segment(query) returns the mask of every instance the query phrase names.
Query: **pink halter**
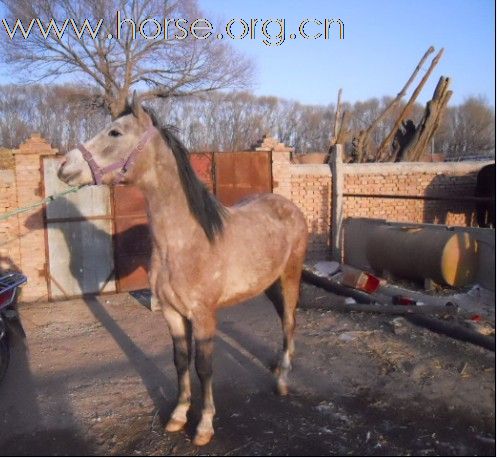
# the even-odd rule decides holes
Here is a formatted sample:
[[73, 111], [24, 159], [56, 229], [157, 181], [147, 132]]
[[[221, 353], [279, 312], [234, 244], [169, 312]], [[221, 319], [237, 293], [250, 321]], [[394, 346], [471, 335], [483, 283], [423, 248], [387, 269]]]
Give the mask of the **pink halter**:
[[88, 164], [92, 173], [94, 184], [99, 185], [102, 183], [102, 179], [105, 174], [116, 169], [121, 169], [112, 184], [122, 183], [125, 173], [131, 168], [132, 168], [138, 156], [143, 150], [146, 145], [157, 131], [153, 125], [151, 125], [144, 133], [135, 147], [131, 150], [126, 159], [120, 160], [102, 168], [96, 163], [91, 153], [83, 144], [79, 144], [77, 148], [81, 151], [83, 157]]

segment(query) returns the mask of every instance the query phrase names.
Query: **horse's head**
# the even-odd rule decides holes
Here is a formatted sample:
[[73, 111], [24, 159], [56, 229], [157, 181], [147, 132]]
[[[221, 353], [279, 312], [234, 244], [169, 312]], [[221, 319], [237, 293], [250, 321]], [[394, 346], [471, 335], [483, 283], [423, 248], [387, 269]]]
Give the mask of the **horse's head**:
[[58, 171], [58, 176], [61, 180], [70, 185], [97, 184], [111, 184], [123, 180], [125, 176], [129, 178], [133, 164], [150, 139], [156, 131], [149, 116], [143, 109], [134, 95], [133, 100], [128, 114], [119, 117], [109, 124], [94, 137], [76, 148], [66, 153]]

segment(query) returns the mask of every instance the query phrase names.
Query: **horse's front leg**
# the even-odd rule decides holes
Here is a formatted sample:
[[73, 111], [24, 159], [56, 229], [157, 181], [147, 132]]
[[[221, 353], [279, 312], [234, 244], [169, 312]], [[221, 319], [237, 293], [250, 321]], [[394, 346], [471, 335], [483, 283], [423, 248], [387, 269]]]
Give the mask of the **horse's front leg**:
[[174, 361], [177, 372], [178, 382], [178, 397], [177, 404], [165, 428], [169, 432], [175, 432], [181, 430], [187, 422], [187, 415], [191, 402], [191, 391], [189, 367], [191, 356], [191, 323], [173, 308], [165, 305], [163, 308], [163, 313], [166, 319], [173, 340], [174, 352]]
[[194, 316], [193, 321], [193, 330], [195, 341], [195, 364], [197, 373], [201, 383], [202, 397], [202, 410], [201, 419], [197, 427], [196, 434], [193, 443], [198, 446], [203, 446], [210, 442], [214, 434], [213, 423], [213, 418], [215, 414], [215, 409], [212, 388], [212, 374], [213, 376], [212, 364], [216, 326], [215, 316], [209, 312], [200, 314], [202, 316]]

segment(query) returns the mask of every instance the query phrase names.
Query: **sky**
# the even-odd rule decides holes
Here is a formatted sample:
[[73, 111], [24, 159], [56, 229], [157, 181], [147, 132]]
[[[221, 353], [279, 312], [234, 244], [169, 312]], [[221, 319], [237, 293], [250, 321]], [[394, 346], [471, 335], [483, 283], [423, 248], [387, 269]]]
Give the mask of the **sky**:
[[[440, 75], [451, 77], [453, 94], [450, 105], [462, 103], [468, 96], [482, 96], [495, 107], [495, 8], [493, 0], [280, 0], [198, 0], [206, 19], [224, 24], [236, 18], [232, 32], [241, 33], [240, 17], [250, 24], [250, 19], [261, 19], [255, 27], [255, 39], [232, 40], [225, 37], [236, 49], [253, 60], [255, 68], [255, 76], [252, 89], [257, 95], [273, 95], [310, 104], [327, 104], [336, 102], [338, 88], [343, 88], [343, 99], [352, 102], [386, 95], [395, 96], [406, 82], [421, 57], [432, 44], [436, 49], [445, 48], [445, 53], [417, 101], [424, 103], [430, 99]], [[305, 29], [309, 36], [324, 30], [311, 20], [340, 19], [344, 25], [344, 38], [339, 40], [336, 26], [330, 27], [331, 35], [329, 39], [306, 40], [300, 37], [289, 39], [290, 34], [298, 32], [299, 24], [305, 19], [311, 19]], [[279, 46], [269, 47], [262, 43], [261, 22], [273, 19], [284, 19], [286, 40]], [[0, 84], [13, 81], [7, 73], [0, 71]], [[267, 31], [275, 37], [279, 28], [274, 21]], [[423, 67], [428, 68], [434, 52]], [[0, 19], [4, 15], [0, 5]]]
[[[303, 1], [281, 0], [254, 0], [250, 1], [218, 0], [198, 0], [208, 19], [222, 18], [227, 22], [233, 18], [242, 18], [249, 22], [251, 18], [285, 18], [286, 35], [298, 31], [298, 26], [303, 19], [341, 19], [344, 25], [344, 38], [324, 40], [287, 39], [281, 46], [269, 47], [256, 40], [245, 39], [232, 42], [235, 47], [253, 59], [257, 67], [254, 92], [261, 95], [273, 95], [297, 100], [303, 103], [324, 104], [335, 102], [339, 88], [343, 89], [343, 99], [352, 102], [385, 95], [395, 96], [402, 88], [422, 56], [431, 44], [435, 49], [446, 48], [443, 56], [417, 101], [424, 102], [430, 99], [439, 76], [451, 76], [453, 95], [450, 104], [459, 104], [472, 95], [485, 97], [490, 104], [495, 105], [495, 8], [493, 0], [309, 0]], [[317, 26], [310, 22], [308, 35], [318, 32]], [[428, 68], [434, 52], [423, 67]]]

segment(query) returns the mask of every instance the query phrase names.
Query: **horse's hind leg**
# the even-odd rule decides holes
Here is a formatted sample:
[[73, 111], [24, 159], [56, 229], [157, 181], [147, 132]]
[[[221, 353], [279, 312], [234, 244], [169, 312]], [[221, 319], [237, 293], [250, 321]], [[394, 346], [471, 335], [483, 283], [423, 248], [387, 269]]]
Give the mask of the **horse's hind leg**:
[[169, 432], [175, 432], [181, 430], [187, 422], [187, 414], [191, 401], [191, 390], [189, 369], [189, 365], [191, 357], [191, 323], [173, 308], [169, 306], [165, 306], [162, 310], [168, 324], [173, 341], [174, 351], [174, 361], [177, 372], [178, 380], [178, 397], [177, 404], [165, 428]]
[[289, 261], [280, 279], [269, 288], [266, 293], [273, 303], [282, 322], [283, 334], [283, 351], [277, 369], [277, 388], [279, 394], [284, 395], [288, 394], [288, 374], [291, 369], [291, 360], [293, 356], [295, 347], [294, 342], [295, 316], [300, 290], [300, 281], [303, 256], [294, 256]]
[[160, 268], [160, 259], [157, 250], [153, 246], [151, 257], [149, 271], [149, 282], [151, 286], [151, 312], [159, 312], [162, 308], [157, 297], [157, 279]]

